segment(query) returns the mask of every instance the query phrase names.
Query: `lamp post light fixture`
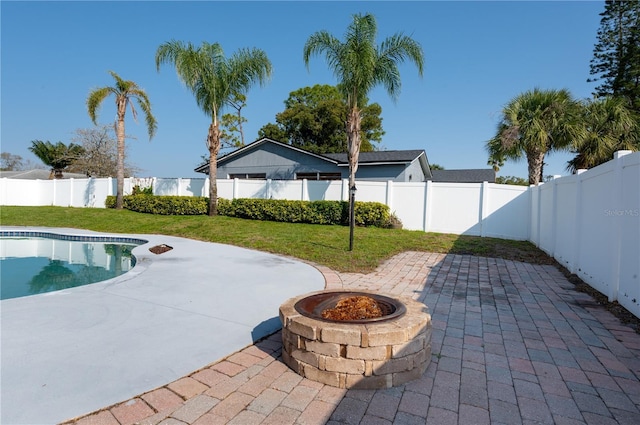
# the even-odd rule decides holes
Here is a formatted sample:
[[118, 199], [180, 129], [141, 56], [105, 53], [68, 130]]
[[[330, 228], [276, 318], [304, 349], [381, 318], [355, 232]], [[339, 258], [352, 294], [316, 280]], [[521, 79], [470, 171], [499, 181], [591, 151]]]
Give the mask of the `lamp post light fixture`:
[[350, 199], [349, 206], [349, 224], [350, 228], [349, 239], [349, 251], [353, 250], [354, 229], [355, 225], [355, 200], [356, 188], [355, 184], [349, 188]]

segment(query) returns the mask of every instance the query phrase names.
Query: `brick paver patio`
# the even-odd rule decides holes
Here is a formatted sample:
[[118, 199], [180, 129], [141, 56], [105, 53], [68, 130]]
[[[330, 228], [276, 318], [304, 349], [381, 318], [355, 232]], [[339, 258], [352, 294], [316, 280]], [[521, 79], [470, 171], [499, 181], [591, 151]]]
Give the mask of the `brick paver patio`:
[[343, 288], [376, 290], [384, 293], [408, 295], [427, 304], [432, 315], [432, 362], [423, 377], [397, 388], [381, 390], [342, 390], [301, 378], [280, 361], [281, 346], [279, 333], [175, 382], [130, 400], [70, 422], [80, 425], [177, 424], [425, 424], [640, 424], [640, 336], [600, 306], [588, 295], [577, 291], [554, 266], [529, 264], [505, 260], [470, 256], [407, 252], [392, 258], [371, 274], [342, 274], [319, 266], [327, 281], [327, 289]]

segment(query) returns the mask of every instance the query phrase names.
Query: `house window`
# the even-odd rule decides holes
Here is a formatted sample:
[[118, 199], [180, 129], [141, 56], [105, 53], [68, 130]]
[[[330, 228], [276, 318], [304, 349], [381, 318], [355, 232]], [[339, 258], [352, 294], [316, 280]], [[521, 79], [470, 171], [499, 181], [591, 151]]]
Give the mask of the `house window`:
[[231, 179], [266, 179], [266, 173], [241, 173], [237, 174], [230, 174], [229, 177]]
[[296, 179], [299, 180], [307, 179], [308, 180], [340, 180], [342, 177], [341, 173], [331, 173], [327, 172], [323, 173], [316, 172], [312, 173], [296, 173]]

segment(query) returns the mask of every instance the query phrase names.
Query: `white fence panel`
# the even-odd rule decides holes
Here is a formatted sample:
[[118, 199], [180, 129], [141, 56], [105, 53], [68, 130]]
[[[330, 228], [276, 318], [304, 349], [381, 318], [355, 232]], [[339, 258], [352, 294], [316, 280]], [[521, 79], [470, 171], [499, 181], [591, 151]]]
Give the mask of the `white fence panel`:
[[63, 206], [65, 207], [72, 206], [72, 192], [73, 182], [70, 178], [65, 180], [52, 180], [55, 195], [54, 198], [54, 206]]
[[427, 192], [425, 183], [394, 183], [391, 198], [390, 209], [402, 222], [404, 228], [410, 230], [426, 230], [426, 212]]
[[387, 198], [387, 182], [369, 181], [356, 181], [356, 202], [377, 202], [386, 204]]
[[50, 182], [39, 180], [24, 180], [1, 178], [0, 183], [2, 186], [2, 198], [0, 201], [2, 205], [29, 206], [52, 205], [51, 186]]
[[612, 268], [614, 274], [613, 278], [619, 280], [619, 286], [617, 292], [613, 298], [618, 300], [620, 304], [640, 318], [640, 154], [622, 156], [622, 161], [620, 173], [620, 178], [623, 185], [622, 192], [620, 210], [615, 212], [611, 217], [616, 227], [613, 237], [618, 238], [620, 245], [617, 251], [620, 255], [619, 268], [615, 263]]
[[143, 188], [153, 185], [153, 195], [162, 196], [208, 196], [208, 179], [201, 179], [195, 178], [191, 179], [187, 178], [180, 178], [176, 179], [168, 178], [154, 178], [148, 186], [138, 185]]
[[155, 178], [153, 184], [153, 189], [154, 195], [161, 196], [178, 196], [179, 193], [180, 179], [170, 178]]
[[540, 194], [539, 187], [531, 186], [529, 187], [530, 203], [530, 212], [529, 233], [530, 237], [529, 239], [534, 245], [539, 246], [540, 220], [539, 214], [540, 208]]
[[575, 260], [573, 253], [576, 243], [577, 233], [576, 218], [577, 220], [576, 188], [579, 176], [578, 174], [565, 178], [554, 180], [556, 193], [556, 220], [553, 245], [554, 247], [554, 255], [557, 261], [568, 269], [571, 269]]
[[578, 268], [575, 272], [579, 277], [604, 294], [609, 294], [609, 279], [611, 270], [612, 252], [614, 248], [612, 239], [613, 221], [605, 212], [613, 207], [613, 195], [615, 186], [614, 175], [614, 162], [609, 162], [580, 175], [582, 179], [581, 186], [582, 190], [580, 210], [582, 215], [580, 225], [579, 244], [581, 248], [577, 263]]
[[85, 205], [88, 207], [95, 207], [104, 208], [106, 207], [105, 203], [107, 196], [114, 195], [117, 193], [117, 183], [116, 179], [108, 178], [102, 178], [98, 179], [91, 179], [92, 181], [88, 190], [92, 199], [94, 203], [92, 206], [91, 204]]
[[[217, 185], [218, 197], [229, 200], [233, 199], [235, 181], [226, 179], [224, 180], [217, 180]], [[203, 190], [203, 196], [209, 197], [209, 179], [207, 178], [204, 183]]]
[[[261, 182], [266, 185], [265, 196], [259, 196], [268, 199], [293, 200], [302, 200], [306, 195], [306, 191], [305, 186], [307, 182], [303, 180], [288, 181], [284, 180], [269, 180]], [[243, 180], [242, 184], [244, 184]]]
[[90, 199], [90, 195], [87, 191], [90, 185], [91, 179], [69, 179], [69, 204], [66, 206], [81, 205], [86, 208], [89, 203]]
[[483, 193], [482, 224], [482, 236], [512, 239], [519, 240], [529, 240], [529, 235], [530, 197], [528, 187], [487, 183], [482, 187], [486, 188], [487, 192]]
[[344, 189], [348, 186], [347, 180], [329, 180], [325, 181], [307, 181], [307, 192], [308, 200], [312, 201], [323, 200], [348, 200], [348, 196], [343, 198]]
[[237, 179], [234, 194], [234, 198], [256, 198], [263, 199], [267, 198], [266, 181], [260, 180], [242, 180], [240, 185], [240, 180]]
[[481, 195], [481, 184], [475, 183], [432, 183], [431, 198], [427, 200], [432, 204], [431, 209], [430, 226], [428, 231], [436, 232], [473, 235], [480, 235], [481, 231], [480, 221]]
[[56, 190], [55, 181], [51, 180], [40, 180], [42, 186], [34, 192], [40, 195], [44, 205], [55, 205], [56, 194]]
[[538, 216], [539, 220], [538, 241], [538, 246], [544, 251], [550, 255], [553, 255], [554, 245], [554, 220], [555, 214], [554, 191], [554, 182], [548, 182], [537, 187], [539, 195], [539, 205]]
[[198, 178], [191, 178], [189, 179], [182, 179], [181, 192], [178, 194], [181, 196], [209, 196], [208, 191], [208, 179]]

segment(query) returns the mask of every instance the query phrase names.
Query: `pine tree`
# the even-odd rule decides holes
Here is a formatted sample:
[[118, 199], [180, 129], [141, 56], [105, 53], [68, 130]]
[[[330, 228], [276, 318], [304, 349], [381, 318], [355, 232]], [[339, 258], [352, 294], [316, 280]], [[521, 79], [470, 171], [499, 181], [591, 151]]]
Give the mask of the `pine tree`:
[[600, 27], [597, 34], [598, 41], [594, 47], [593, 57], [590, 63], [590, 75], [595, 77], [586, 81], [600, 81], [600, 85], [595, 88], [594, 96], [599, 97], [611, 96], [618, 97], [626, 97], [629, 101], [632, 109], [640, 113], [640, 0], [606, 0], [605, 9], [601, 14]]

